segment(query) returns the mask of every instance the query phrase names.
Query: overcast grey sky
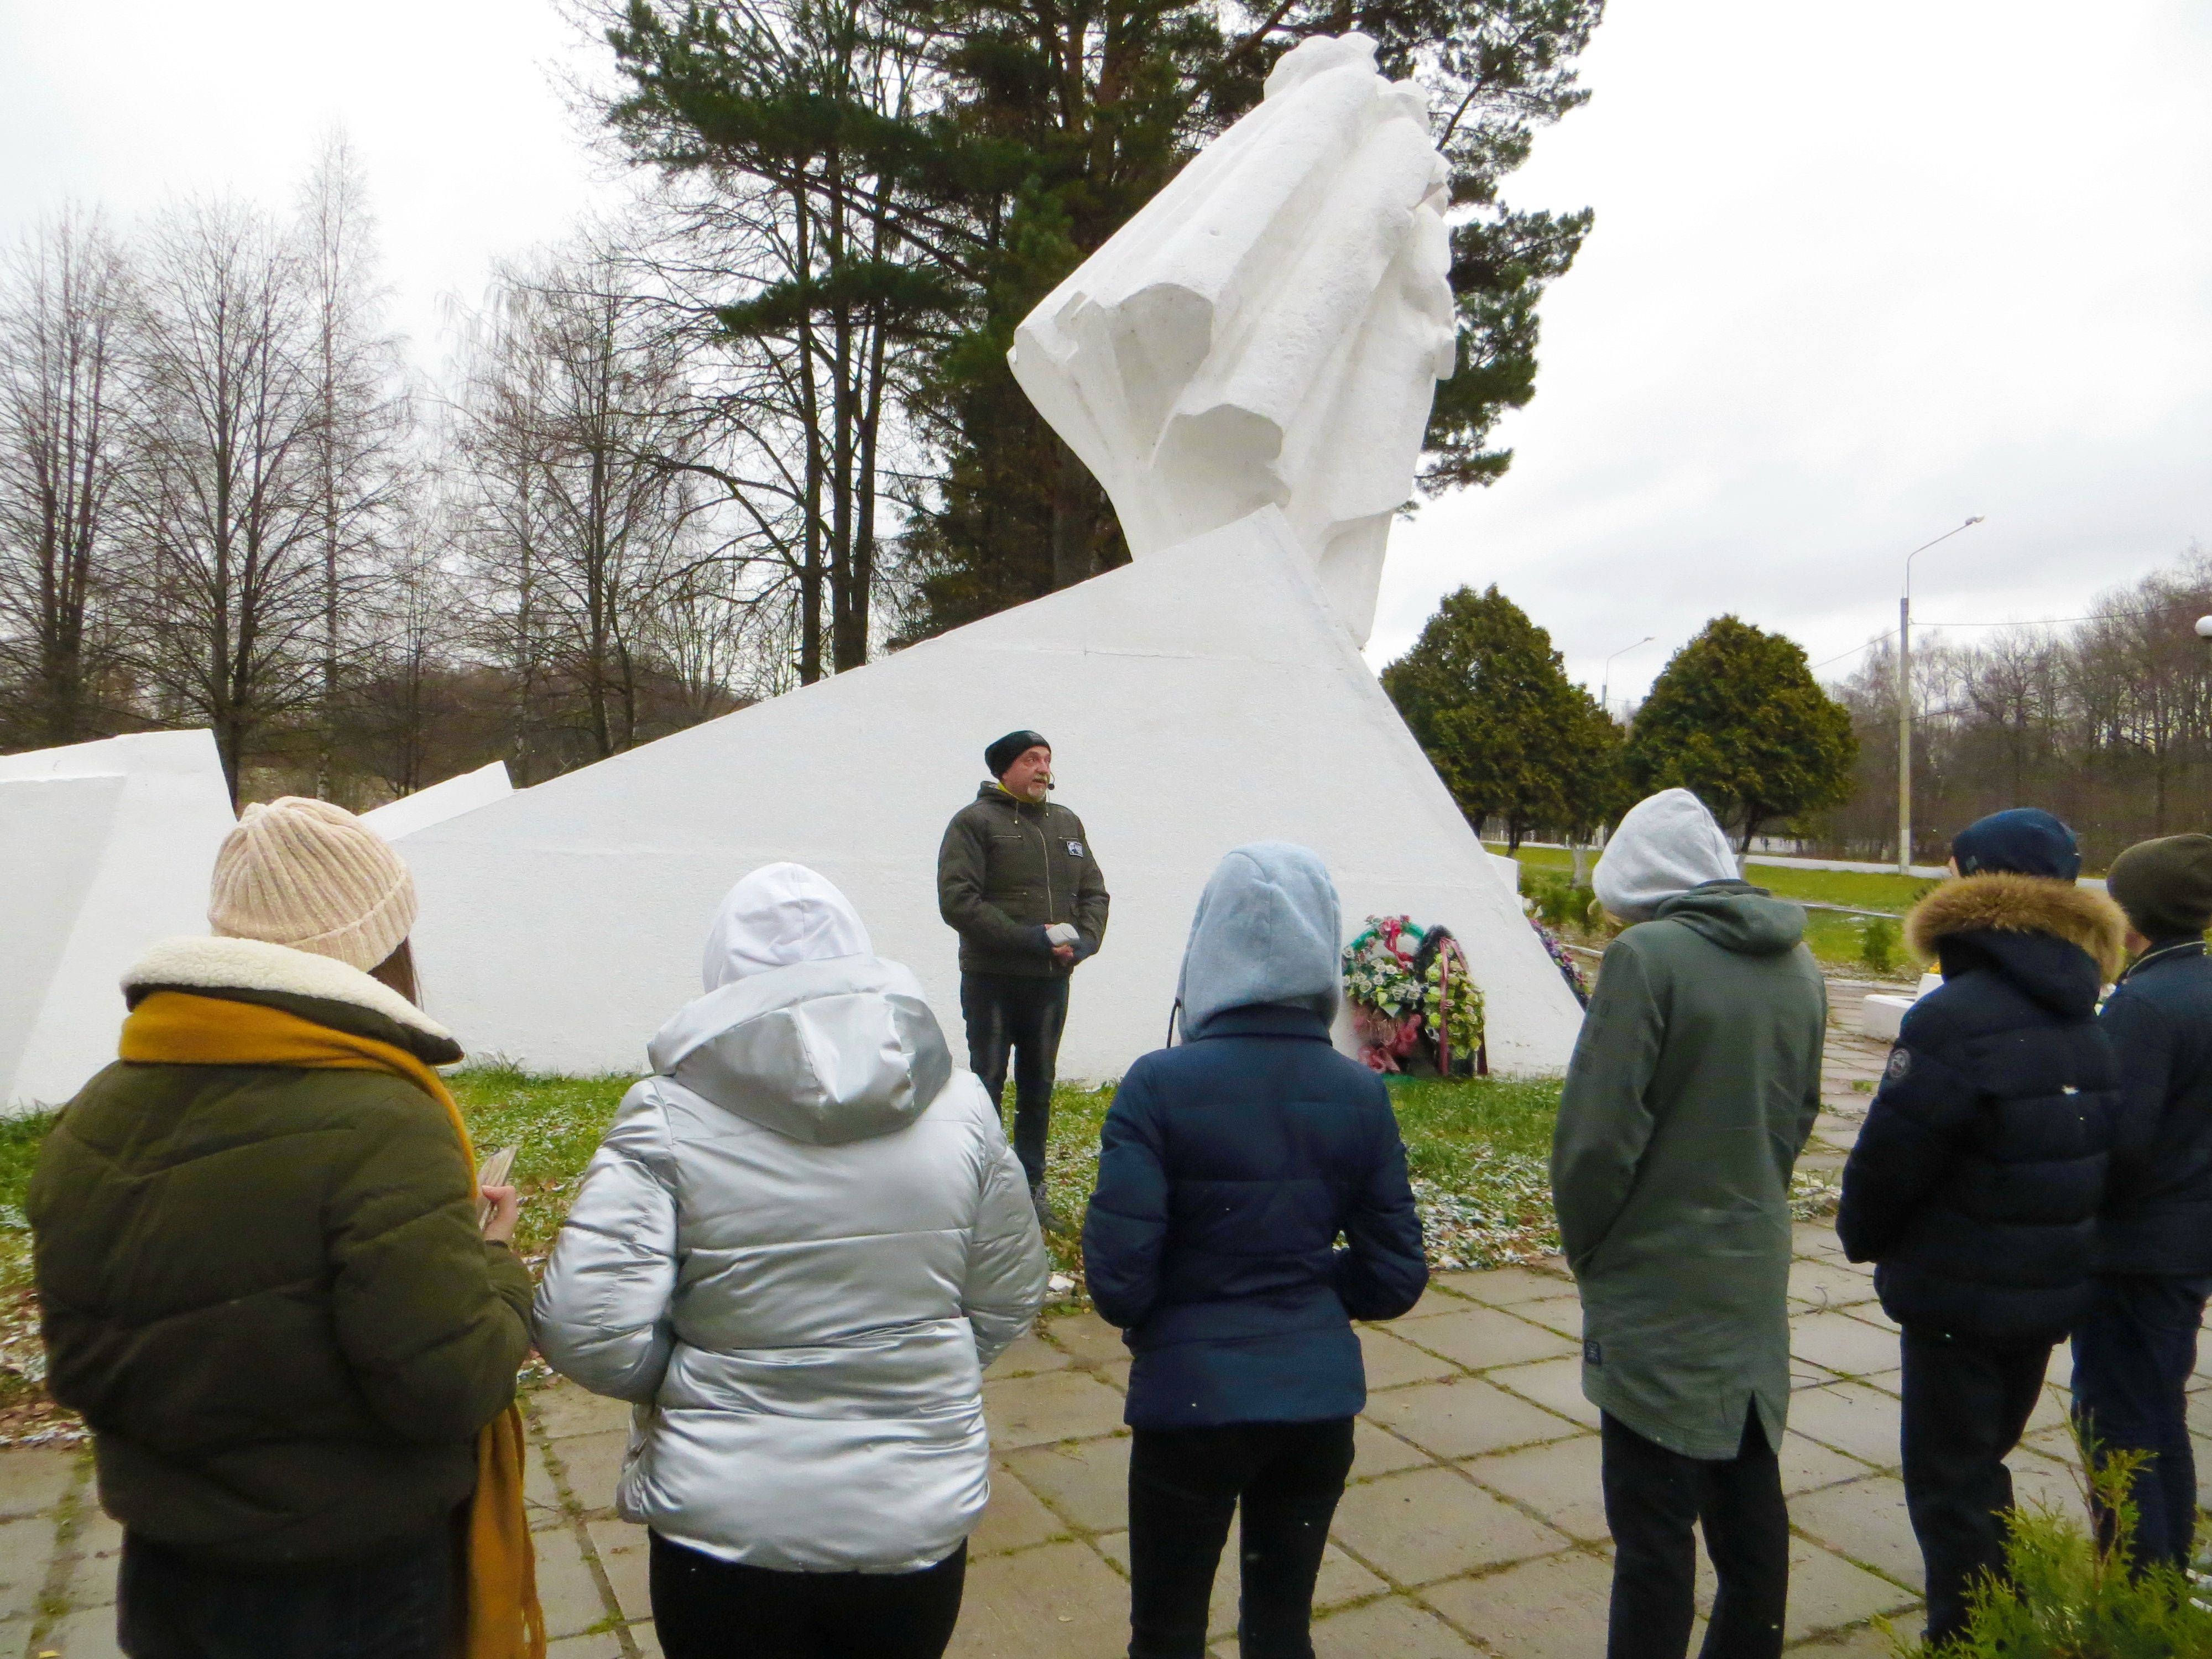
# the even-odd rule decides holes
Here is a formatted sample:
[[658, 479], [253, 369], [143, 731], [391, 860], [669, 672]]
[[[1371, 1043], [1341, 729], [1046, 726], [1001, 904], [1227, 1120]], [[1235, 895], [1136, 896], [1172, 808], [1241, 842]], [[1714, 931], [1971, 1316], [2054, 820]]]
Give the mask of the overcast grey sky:
[[[1498, 487], [1428, 505], [1395, 535], [1371, 659], [1401, 650], [1444, 591], [1496, 581], [1540, 622], [1594, 688], [1606, 654], [1649, 633], [1657, 640], [1614, 665], [1613, 695], [1638, 694], [1674, 647], [1723, 609], [1792, 634], [1820, 662], [1892, 627], [1904, 553], [1976, 513], [1989, 520], [1922, 557], [1915, 571], [1916, 616], [1976, 621], [2077, 615], [2091, 595], [2212, 538], [2212, 9], [2197, 0], [2121, 0], [2091, 9], [2029, 0], [1616, 0], [1584, 63], [1594, 101], [1545, 137], [1508, 191], [1517, 204], [1597, 209], [1597, 226], [1576, 269], [1547, 299], [1538, 396], [1501, 434], [1518, 459]], [[269, 0], [118, 0], [94, 9], [0, 0], [0, 237], [73, 197], [130, 216], [179, 193], [234, 191], [283, 207], [325, 130], [342, 124], [367, 163], [400, 325], [434, 362], [441, 297], [479, 298], [490, 260], [556, 238], [620, 188], [591, 157], [556, 87], [562, 71], [599, 62], [550, 0], [391, 0], [366, 9]]]

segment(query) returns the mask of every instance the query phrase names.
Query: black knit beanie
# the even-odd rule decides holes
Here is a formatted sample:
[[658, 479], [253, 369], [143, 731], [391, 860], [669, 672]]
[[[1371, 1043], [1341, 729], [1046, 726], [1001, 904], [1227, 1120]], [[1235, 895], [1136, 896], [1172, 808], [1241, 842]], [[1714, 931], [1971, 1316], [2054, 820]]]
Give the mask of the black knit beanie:
[[1051, 744], [1039, 733], [1031, 730], [1017, 730], [1003, 736], [988, 745], [983, 753], [989, 775], [994, 779], [1001, 778], [1017, 760], [1030, 748], [1042, 746], [1049, 750]]
[[2155, 944], [2200, 937], [2212, 922], [2212, 836], [2191, 832], [2146, 841], [2127, 848], [2111, 866], [2107, 878], [2108, 895], [2121, 907], [2135, 930]]

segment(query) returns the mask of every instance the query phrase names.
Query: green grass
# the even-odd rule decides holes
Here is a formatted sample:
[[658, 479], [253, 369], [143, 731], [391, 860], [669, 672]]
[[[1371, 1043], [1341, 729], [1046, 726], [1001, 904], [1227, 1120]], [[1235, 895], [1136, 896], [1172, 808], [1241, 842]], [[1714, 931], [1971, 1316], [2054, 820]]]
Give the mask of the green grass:
[[509, 1144], [520, 1147], [513, 1176], [524, 1200], [515, 1243], [518, 1253], [530, 1258], [550, 1248], [580, 1177], [634, 1078], [574, 1078], [532, 1075], [511, 1067], [471, 1067], [448, 1076], [447, 1082], [463, 1113], [481, 1158]]

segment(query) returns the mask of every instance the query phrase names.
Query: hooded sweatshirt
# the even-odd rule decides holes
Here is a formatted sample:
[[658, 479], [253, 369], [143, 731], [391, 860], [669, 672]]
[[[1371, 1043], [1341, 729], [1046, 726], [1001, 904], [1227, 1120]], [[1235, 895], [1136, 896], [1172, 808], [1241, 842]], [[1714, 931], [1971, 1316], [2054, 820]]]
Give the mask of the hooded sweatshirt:
[[726, 1560], [781, 1571], [906, 1573], [941, 1561], [972, 1529], [987, 1501], [988, 1447], [980, 1396], [981, 1370], [1029, 1326], [1045, 1294], [1046, 1257], [1024, 1180], [982, 1088], [953, 1058], [909, 970], [868, 954], [866, 932], [836, 887], [799, 866], [758, 871], [734, 887], [717, 915], [703, 962], [704, 994], [678, 1012], [648, 1045], [654, 1073], [631, 1089], [586, 1173], [536, 1299], [536, 1341], [553, 1367], [590, 1389], [640, 1405], [615, 1498], [620, 1513], [682, 1544]]
[[1360, 1350], [1349, 1321], [1396, 1317], [1418, 1300], [1427, 1276], [1400, 1134], [1382, 1079], [1331, 1046], [1340, 933], [1337, 895], [1318, 856], [1288, 843], [1257, 843], [1231, 851], [1210, 879], [1198, 908], [1180, 979], [1186, 1042], [1139, 1058], [1122, 1081], [1103, 1127], [1098, 1182], [1083, 1231], [1086, 1277], [1099, 1314], [1121, 1328], [1134, 1355], [1124, 1418], [1139, 1430], [1331, 1419], [1356, 1414], [1365, 1398]]
[[1779, 1447], [1789, 1395], [1787, 1289], [1791, 1240], [1788, 1190], [1794, 1164], [1816, 1116], [1826, 1008], [1824, 981], [1802, 941], [1803, 911], [1734, 878], [1734, 856], [1711, 816], [1685, 790], [1647, 799], [1623, 818], [1598, 868], [1597, 892], [1615, 915], [1649, 915], [1607, 950], [1563, 1091], [1552, 1160], [1561, 1239], [1584, 1304], [1583, 1390], [1589, 1400], [1644, 1438], [1695, 1459], [1734, 1457], [1754, 1408], [1769, 1445]]

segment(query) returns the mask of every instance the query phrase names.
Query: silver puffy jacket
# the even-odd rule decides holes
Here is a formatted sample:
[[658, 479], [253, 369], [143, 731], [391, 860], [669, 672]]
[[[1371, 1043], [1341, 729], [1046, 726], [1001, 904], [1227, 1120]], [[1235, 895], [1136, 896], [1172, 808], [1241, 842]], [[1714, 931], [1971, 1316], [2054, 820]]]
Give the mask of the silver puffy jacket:
[[1024, 1179], [983, 1088], [951, 1062], [942, 1032], [908, 969], [869, 956], [800, 963], [726, 985], [687, 1006], [649, 1045], [655, 1073], [631, 1089], [586, 1174], [536, 1298], [536, 1341], [552, 1367], [592, 1390], [639, 1404], [616, 1499], [622, 1516], [718, 1558], [784, 1571], [906, 1572], [941, 1560], [973, 1529], [989, 1493], [980, 1370], [1030, 1325], [1045, 1294], [1046, 1257]]

